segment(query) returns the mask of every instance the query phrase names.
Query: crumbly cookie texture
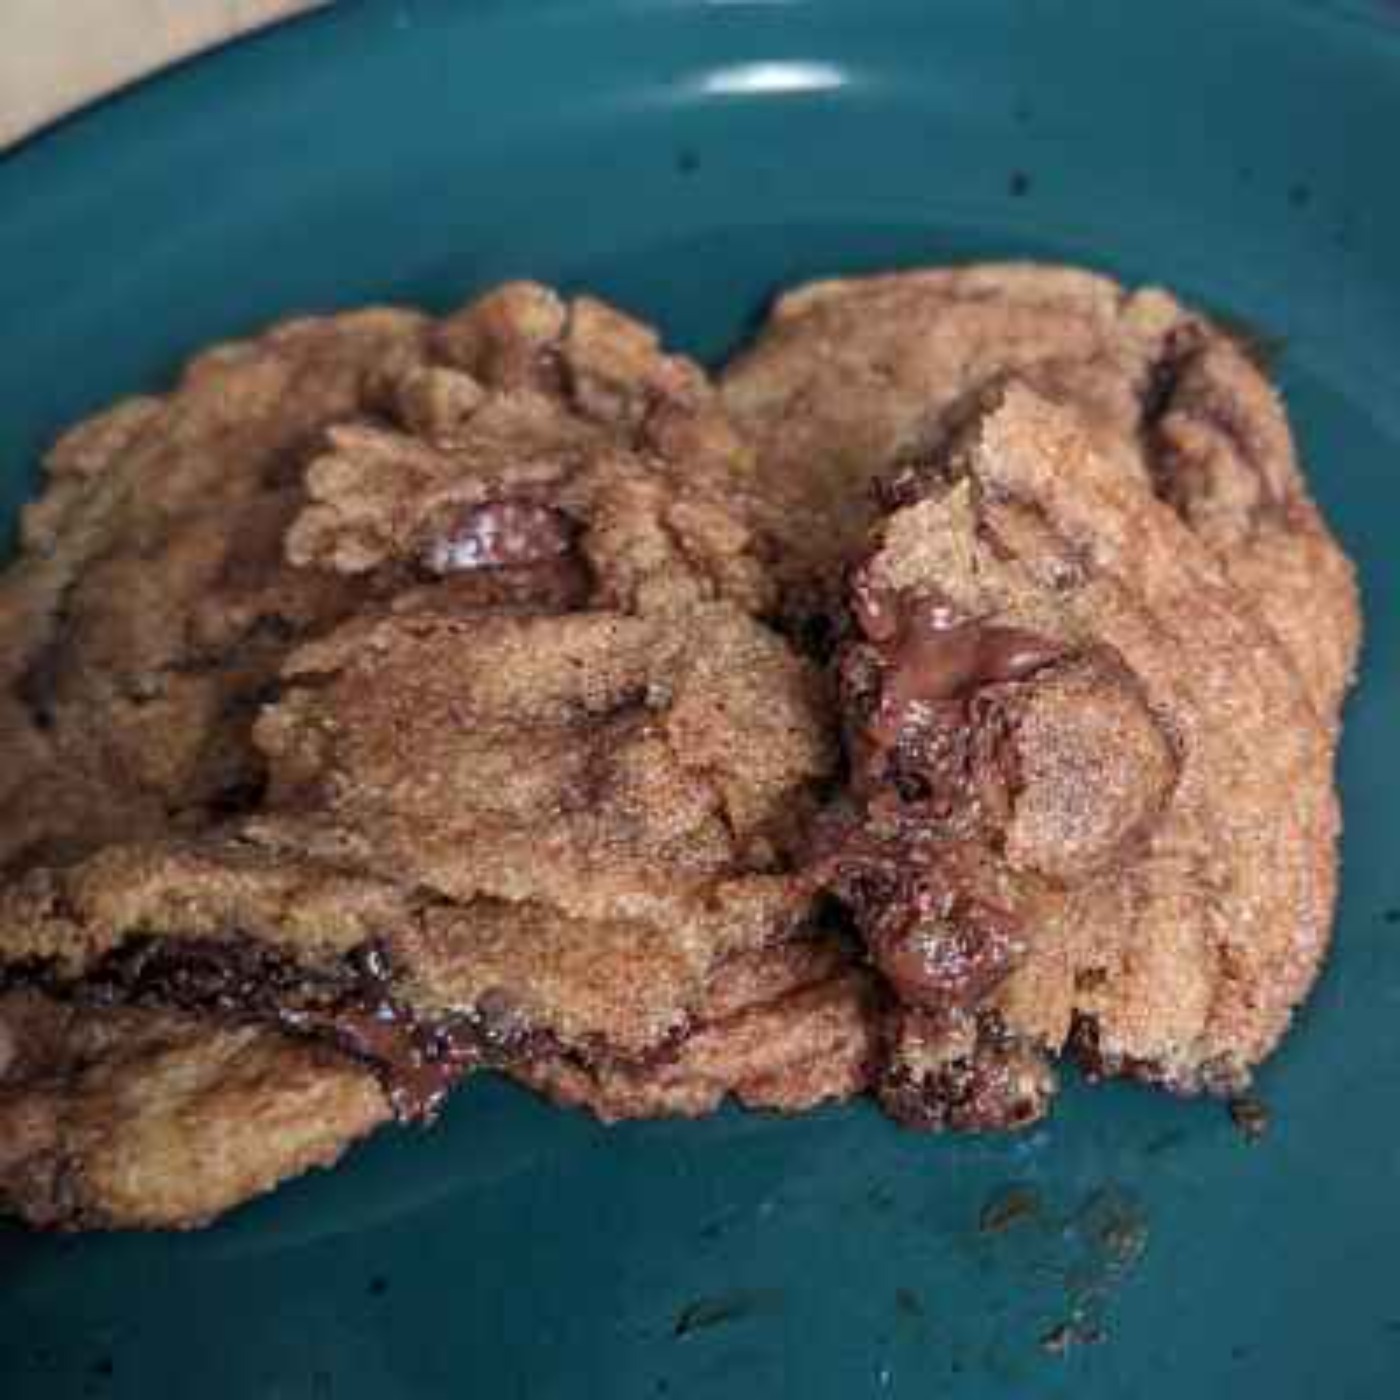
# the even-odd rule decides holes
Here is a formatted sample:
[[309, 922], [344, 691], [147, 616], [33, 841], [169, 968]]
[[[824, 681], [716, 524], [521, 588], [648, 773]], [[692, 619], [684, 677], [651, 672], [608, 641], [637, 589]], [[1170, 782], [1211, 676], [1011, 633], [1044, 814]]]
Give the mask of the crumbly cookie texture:
[[885, 1000], [875, 980], [843, 940], [820, 934], [734, 957], [717, 968], [689, 1033], [672, 1054], [643, 1065], [544, 1055], [521, 1063], [514, 1075], [562, 1105], [587, 1107], [605, 1121], [666, 1115], [697, 1116], [714, 1111], [728, 1095], [750, 1108], [792, 1113], [866, 1090], [878, 1056]]
[[1231, 336], [1160, 289], [1129, 291], [1109, 279], [1078, 269], [1026, 264], [988, 264], [813, 283], [782, 296], [754, 345], [726, 369], [723, 402], [757, 449], [759, 479], [772, 505], [768, 521], [784, 542], [785, 573], [820, 600], [834, 597], [842, 560], [859, 544], [874, 507], [868, 485], [899, 462], [937, 452], [1000, 383], [1012, 378], [1077, 411], [1097, 449], [1167, 502], [1197, 535], [1290, 651], [1320, 715], [1334, 722], [1355, 663], [1360, 625], [1353, 573], [1307, 493], [1282, 405], [1263, 374]]
[[1211, 547], [1105, 451], [1074, 414], [1015, 384], [939, 454], [895, 476], [884, 489], [889, 508], [850, 584], [851, 631], [839, 658], [852, 767], [851, 797], [831, 818], [818, 870], [851, 908], [873, 958], [899, 1002], [880, 1091], [897, 1116], [930, 1126], [1003, 1127], [1043, 1113], [1055, 1085], [1048, 1058], [1068, 1051], [1095, 1073], [1128, 1073], [1181, 1091], [1236, 1090], [1277, 1042], [1316, 975], [1330, 935], [1338, 816], [1331, 771], [1331, 739], [1288, 653]]
[[[661, 352], [653, 334], [600, 304], [515, 284], [438, 323], [392, 311], [306, 324], [204, 355], [171, 400], [118, 409], [59, 446], [50, 493], [31, 511], [26, 552], [0, 594], [29, 649], [9, 689], [28, 784], [72, 781], [72, 798], [45, 807], [17, 785], [0, 911], [0, 979], [102, 1045], [91, 1061], [0, 1067], [0, 1115], [28, 1145], [0, 1188], [30, 1218], [66, 1223], [191, 1223], [331, 1153], [375, 1123], [326, 1112], [381, 1082], [398, 1117], [430, 1116], [456, 1078], [485, 1062], [608, 1115], [687, 1110], [730, 1092], [789, 1107], [859, 1088], [871, 1020], [868, 980], [816, 929], [790, 856], [837, 761], [825, 677], [762, 619], [777, 607], [765, 546], [744, 509], [749, 460], [698, 368]], [[160, 1157], [186, 1127], [185, 1154], [235, 1130], [250, 1058], [287, 1072], [239, 1169], [162, 1196]], [[115, 1117], [98, 1138], [63, 1125], [127, 1092], [114, 1067], [129, 1062], [152, 1090], [145, 1118]], [[817, 949], [815, 971], [782, 979], [793, 937]], [[191, 760], [158, 790], [144, 780], [174, 745]], [[129, 1164], [127, 1197], [94, 1164], [99, 1151]], [[200, 705], [158, 705], [192, 675], [207, 692]], [[271, 1131], [279, 1112], [326, 1129], [313, 1139]], [[121, 559], [140, 590], [88, 583]], [[160, 646], [128, 643], [158, 602]], [[743, 967], [757, 970], [743, 1006], [724, 1000]], [[19, 1133], [43, 1103], [50, 1134]], [[200, 559], [195, 574], [164, 568], [175, 557]]]
[[0, 580], [0, 869], [59, 862], [131, 836], [202, 825], [221, 811], [239, 808], [255, 796], [259, 768], [249, 742], [250, 719], [273, 680], [289, 640], [346, 613], [354, 601], [337, 575], [288, 569], [283, 558], [283, 535], [302, 504], [301, 456], [330, 422], [366, 411], [372, 380], [394, 362], [420, 357], [426, 322], [410, 312], [368, 311], [330, 320], [291, 322], [257, 341], [219, 347], [195, 359], [170, 397], [129, 400], [66, 434], [49, 456], [46, 493], [25, 512], [21, 555]]
[[192, 1228], [310, 1168], [332, 1165], [349, 1145], [389, 1119], [389, 1106], [370, 1072], [326, 1048], [251, 1026], [215, 1026], [202, 1017], [166, 1010], [80, 1008], [28, 990], [0, 996], [0, 1204], [38, 1226], [69, 1228]]

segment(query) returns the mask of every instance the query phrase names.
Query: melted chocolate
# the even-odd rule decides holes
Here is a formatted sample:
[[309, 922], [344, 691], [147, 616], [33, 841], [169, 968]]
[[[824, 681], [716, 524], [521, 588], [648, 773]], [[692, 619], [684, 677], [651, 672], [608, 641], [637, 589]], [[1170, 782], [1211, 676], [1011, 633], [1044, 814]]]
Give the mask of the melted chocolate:
[[1027, 679], [1066, 654], [1061, 644], [1028, 631], [968, 618], [937, 592], [914, 597], [878, 585], [863, 568], [852, 579], [852, 615], [863, 640], [847, 645], [840, 678], [854, 721], [848, 733], [853, 793], [862, 803], [826, 841], [815, 879], [847, 903], [874, 959], [902, 1002], [934, 1011], [976, 1005], [1010, 973], [1026, 949], [1019, 917], [990, 878], [983, 850], [1015, 787], [1014, 754], [1007, 741], [1014, 719], [1014, 700], [986, 690]]
[[884, 920], [875, 926], [869, 940], [872, 955], [902, 1002], [930, 1008], [973, 1005], [990, 993], [1011, 971], [1026, 947], [1013, 914], [943, 882], [931, 881], [898, 906], [899, 925], [890, 929]]
[[474, 505], [446, 532], [432, 541], [424, 552], [424, 564], [436, 575], [486, 569], [519, 568], [559, 559], [571, 553], [578, 530], [576, 523], [560, 510], [539, 503], [506, 499]]
[[[993, 897], [984, 874], [979, 874], [977, 853], [956, 840], [941, 838], [925, 829], [930, 823], [925, 811], [896, 806], [892, 818], [882, 811], [863, 826], [848, 812], [818, 827], [808, 878], [814, 890], [834, 892], [853, 918], [872, 957], [902, 1003], [938, 1012], [973, 1005], [990, 993], [1010, 973], [1026, 949], [1018, 917]], [[881, 822], [889, 822], [887, 831], [874, 829]]]
[[287, 954], [252, 939], [133, 937], [103, 956], [79, 981], [66, 981], [46, 967], [12, 968], [6, 982], [39, 984], [49, 993], [90, 1005], [170, 1008], [229, 1021], [268, 1024], [327, 1043], [375, 1068], [398, 1117], [403, 1120], [430, 1120], [459, 1077], [485, 1057], [482, 1033], [468, 1016], [424, 1018], [392, 995], [392, 970], [382, 947], [373, 941], [321, 968], [306, 968]]
[[880, 658], [880, 693], [866, 729], [878, 748], [895, 746], [921, 707], [957, 699], [984, 686], [1021, 681], [1064, 656], [1062, 645], [1028, 630], [961, 617], [950, 602], [934, 593], [910, 598], [859, 580], [854, 590], [853, 608], [858, 625]]

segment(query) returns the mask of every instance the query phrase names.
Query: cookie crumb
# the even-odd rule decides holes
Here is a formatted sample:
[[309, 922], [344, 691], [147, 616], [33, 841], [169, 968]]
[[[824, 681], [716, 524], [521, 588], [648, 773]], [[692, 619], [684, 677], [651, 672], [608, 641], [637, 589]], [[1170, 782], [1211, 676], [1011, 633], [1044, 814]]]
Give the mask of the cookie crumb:
[[692, 1333], [741, 1321], [758, 1313], [774, 1310], [779, 1299], [778, 1293], [767, 1290], [740, 1290], [698, 1299], [682, 1308], [676, 1319], [673, 1335], [678, 1338]]
[[1101, 1328], [1092, 1324], [1083, 1324], [1070, 1321], [1056, 1324], [1040, 1338], [1039, 1345], [1049, 1355], [1064, 1356], [1075, 1346], [1096, 1345], [1105, 1340], [1105, 1334]]
[[984, 1205], [979, 1215], [978, 1226], [979, 1232], [985, 1234], [999, 1234], [1039, 1214], [1041, 1207], [1040, 1197], [1031, 1187], [1013, 1186], [997, 1191]]
[[911, 1318], [921, 1318], [924, 1314], [924, 1309], [917, 1292], [907, 1287], [898, 1287], [895, 1293], [895, 1301], [896, 1309], [901, 1315]]
[[1230, 1100], [1227, 1108], [1232, 1121], [1246, 1140], [1252, 1143], [1262, 1139], [1269, 1125], [1269, 1113], [1265, 1103], [1251, 1095]]

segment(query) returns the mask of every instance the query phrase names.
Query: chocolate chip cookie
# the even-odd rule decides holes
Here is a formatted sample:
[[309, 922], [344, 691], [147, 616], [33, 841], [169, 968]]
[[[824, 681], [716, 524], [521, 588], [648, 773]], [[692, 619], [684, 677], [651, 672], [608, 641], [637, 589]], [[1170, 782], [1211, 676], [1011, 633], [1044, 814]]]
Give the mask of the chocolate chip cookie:
[[892, 1115], [921, 1127], [1015, 1128], [1047, 1110], [1058, 1058], [1186, 1091], [1236, 1091], [1277, 1042], [1316, 975], [1330, 935], [1338, 819], [1330, 765], [1360, 629], [1350, 568], [1310, 501], [1277, 397], [1231, 336], [1168, 297], [1068, 269], [996, 266], [819, 284], [789, 295], [719, 390], [647, 328], [599, 302], [512, 283], [441, 319], [389, 309], [297, 322], [199, 356], [170, 396], [123, 402], [60, 440], [0, 601], [0, 1206], [58, 1228], [194, 1225], [340, 1152], [389, 1120], [430, 1120], [462, 1077], [489, 1068], [605, 1119], [708, 1112], [725, 1099], [787, 1112], [873, 1088]]

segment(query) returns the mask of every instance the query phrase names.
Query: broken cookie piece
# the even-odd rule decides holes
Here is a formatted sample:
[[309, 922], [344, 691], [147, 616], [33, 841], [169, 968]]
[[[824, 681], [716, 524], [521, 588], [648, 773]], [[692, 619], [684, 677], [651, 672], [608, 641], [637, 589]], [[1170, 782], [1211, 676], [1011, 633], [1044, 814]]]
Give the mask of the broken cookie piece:
[[890, 1033], [881, 1096], [899, 1117], [933, 1126], [997, 1127], [1037, 1117], [1052, 1092], [1048, 1057], [1076, 1053], [1098, 1073], [1128, 1073], [1182, 1091], [1237, 1088], [1275, 1044], [1317, 972], [1331, 925], [1337, 821], [1328, 735], [1281, 644], [1203, 540], [1102, 450], [1074, 415], [1015, 385], [940, 454], [896, 475], [885, 493], [890, 506], [851, 582], [851, 630], [838, 662], [853, 775], [850, 801], [828, 816], [815, 870], [851, 911], [874, 961], [902, 1008]]

